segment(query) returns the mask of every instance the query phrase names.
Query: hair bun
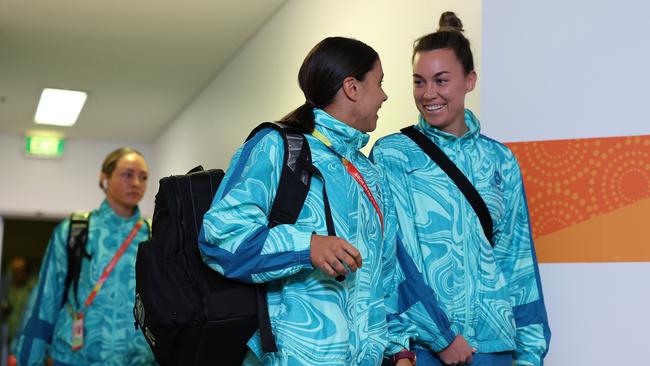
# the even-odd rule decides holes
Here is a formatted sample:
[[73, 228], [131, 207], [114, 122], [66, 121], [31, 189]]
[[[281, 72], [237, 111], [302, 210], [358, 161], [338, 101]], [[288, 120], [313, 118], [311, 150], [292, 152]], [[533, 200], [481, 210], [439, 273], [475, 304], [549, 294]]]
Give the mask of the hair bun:
[[458, 18], [454, 12], [450, 11], [445, 11], [447, 12], [442, 13], [439, 20], [439, 30], [455, 30], [460, 32], [464, 32], [462, 21]]

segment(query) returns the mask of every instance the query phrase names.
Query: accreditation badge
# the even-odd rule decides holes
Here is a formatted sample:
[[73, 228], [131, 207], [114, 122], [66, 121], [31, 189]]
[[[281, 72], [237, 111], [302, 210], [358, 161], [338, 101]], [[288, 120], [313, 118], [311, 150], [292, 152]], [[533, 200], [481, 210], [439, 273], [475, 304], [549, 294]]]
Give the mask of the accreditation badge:
[[73, 351], [77, 351], [83, 347], [84, 327], [84, 316], [82, 312], [76, 312], [73, 314], [72, 331], [72, 343], [71, 347]]

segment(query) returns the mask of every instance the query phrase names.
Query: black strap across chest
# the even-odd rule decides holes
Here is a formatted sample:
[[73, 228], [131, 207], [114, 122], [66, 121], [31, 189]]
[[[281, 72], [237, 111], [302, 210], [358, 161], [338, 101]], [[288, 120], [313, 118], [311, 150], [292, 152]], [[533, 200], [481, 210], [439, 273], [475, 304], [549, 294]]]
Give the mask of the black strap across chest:
[[487, 205], [473, 185], [459, 169], [437, 145], [423, 134], [414, 128], [414, 126], [411, 126], [401, 129], [401, 132], [415, 142], [453, 181], [461, 191], [476, 213], [480, 221], [481, 225], [486, 237], [493, 247], [493, 223]]

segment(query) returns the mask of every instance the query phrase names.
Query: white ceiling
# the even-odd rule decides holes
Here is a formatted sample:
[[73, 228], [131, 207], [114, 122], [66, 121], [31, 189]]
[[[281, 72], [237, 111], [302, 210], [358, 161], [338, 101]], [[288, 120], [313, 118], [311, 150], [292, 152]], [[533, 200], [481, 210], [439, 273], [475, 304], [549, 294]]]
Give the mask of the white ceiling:
[[[115, 139], [151, 142], [185, 107], [286, 0], [135, 0], [94, 1], [90, 0], [0, 0], [0, 133], [21, 134], [27, 129], [46, 128], [64, 132], [68, 138]], [[33, 118], [40, 93], [43, 87], [83, 90], [90, 94], [75, 126], [68, 128], [35, 125]]]

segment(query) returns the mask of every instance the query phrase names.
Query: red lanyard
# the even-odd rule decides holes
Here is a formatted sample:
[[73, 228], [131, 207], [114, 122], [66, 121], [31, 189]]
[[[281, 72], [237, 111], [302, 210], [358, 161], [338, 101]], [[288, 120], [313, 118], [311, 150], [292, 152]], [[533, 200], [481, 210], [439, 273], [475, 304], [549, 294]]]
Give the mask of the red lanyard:
[[[355, 180], [359, 184], [377, 212], [380, 222], [383, 235], [384, 229], [384, 222], [383, 215], [379, 206], [372, 193], [359, 170], [348, 160], [344, 157], [341, 157], [341, 160], [346, 170]], [[325, 144], [329, 148], [333, 151], [333, 145], [326, 136], [321, 133], [317, 130], [312, 131], [313, 136]]]
[[374, 207], [379, 217], [383, 234], [384, 231], [384, 222], [383, 215], [380, 208], [367, 184], [361, 174], [355, 166], [345, 158], [341, 158], [344, 165], [347, 171], [357, 182], [362, 188]]
[[143, 220], [139, 220], [135, 225], [125, 240], [119, 248], [95, 285], [92, 291], [89, 295], [84, 304], [86, 308], [91, 304], [102, 286], [129, 245], [135, 237], [139, 230], [142, 225]]

